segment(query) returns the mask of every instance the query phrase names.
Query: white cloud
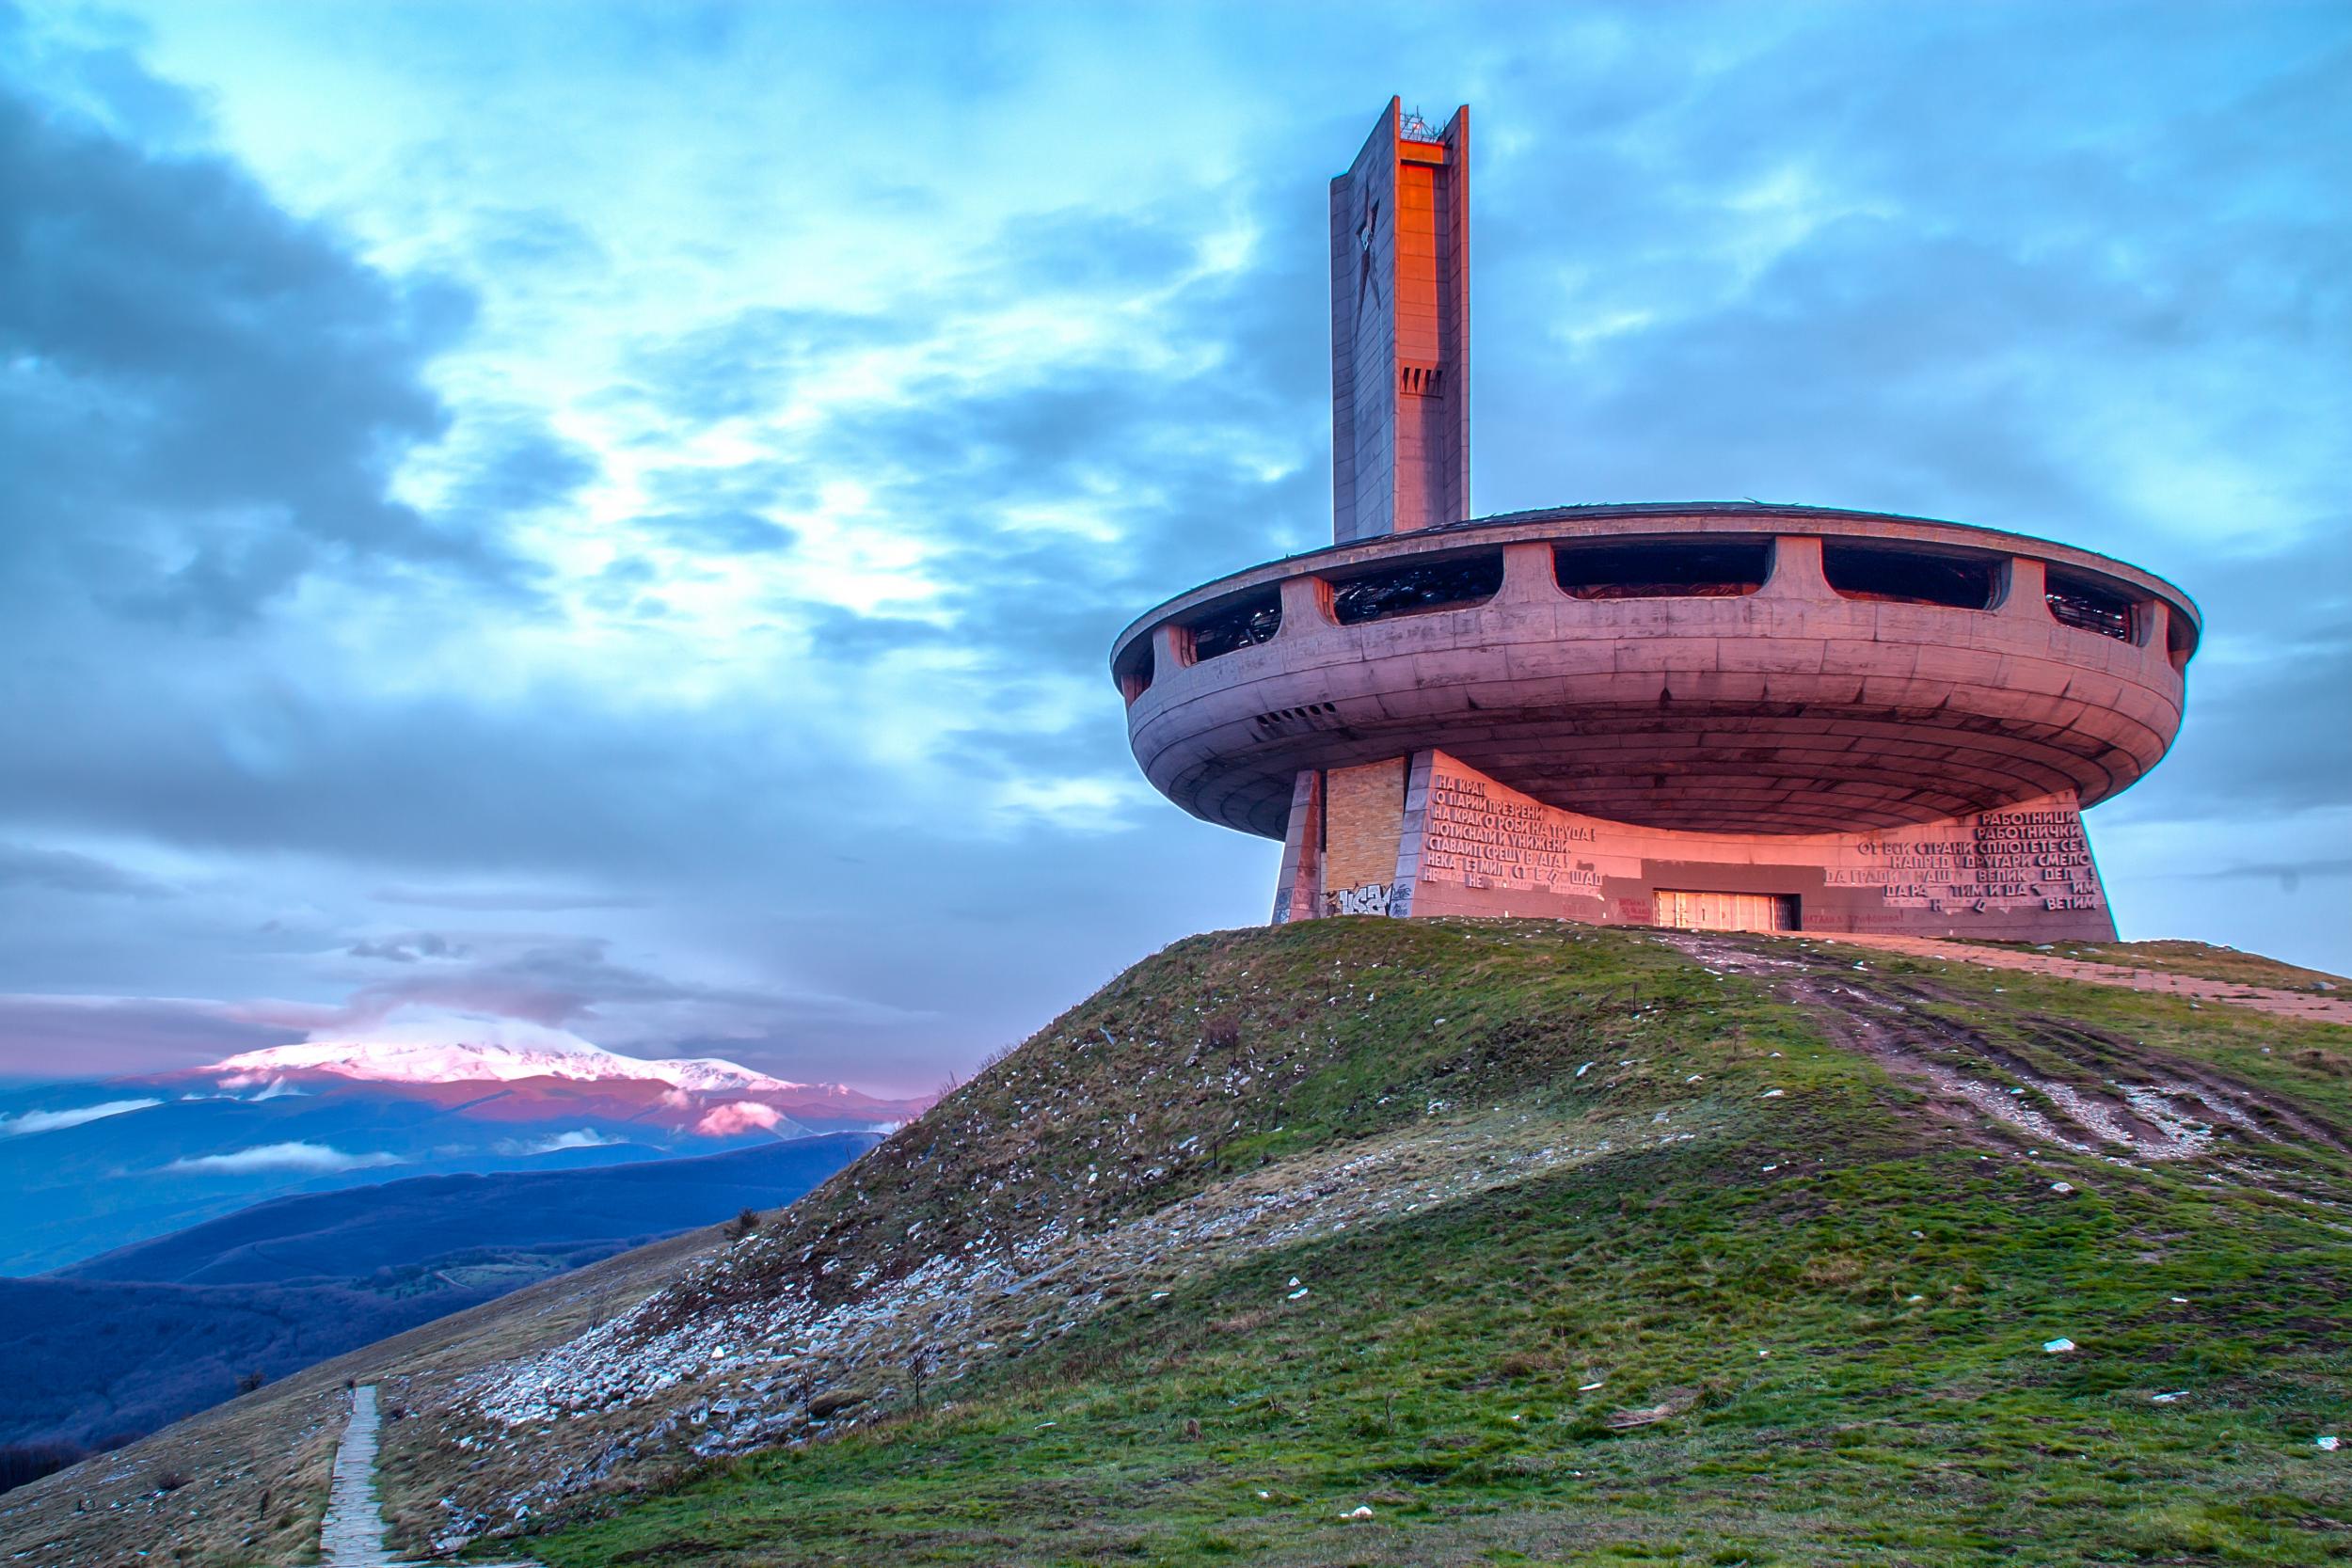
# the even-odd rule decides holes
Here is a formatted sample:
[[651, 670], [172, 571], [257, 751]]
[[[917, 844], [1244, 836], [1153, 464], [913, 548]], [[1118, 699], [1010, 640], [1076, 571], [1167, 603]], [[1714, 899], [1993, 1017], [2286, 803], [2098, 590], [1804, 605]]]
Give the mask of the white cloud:
[[522, 1156], [536, 1155], [574, 1149], [618, 1146], [628, 1142], [624, 1138], [605, 1134], [594, 1129], [582, 1127], [537, 1140], [509, 1140], [499, 1145], [501, 1153]]
[[188, 1173], [242, 1174], [269, 1171], [294, 1171], [325, 1174], [400, 1164], [401, 1158], [386, 1152], [349, 1154], [326, 1145], [304, 1142], [280, 1142], [220, 1154], [181, 1158], [163, 1167], [167, 1172]]
[[68, 1128], [162, 1104], [156, 1098], [140, 1098], [102, 1102], [91, 1105], [54, 1111], [31, 1111], [13, 1117], [0, 1117], [0, 1136], [25, 1135]]

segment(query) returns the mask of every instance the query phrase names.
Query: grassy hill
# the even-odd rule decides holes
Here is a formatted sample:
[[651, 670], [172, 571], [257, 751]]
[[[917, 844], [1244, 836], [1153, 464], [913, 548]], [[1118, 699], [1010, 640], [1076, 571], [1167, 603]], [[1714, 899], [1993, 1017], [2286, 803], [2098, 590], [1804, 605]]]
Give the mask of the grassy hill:
[[[1357, 920], [1195, 938], [1136, 967], [747, 1240], [708, 1233], [593, 1267], [333, 1364], [114, 1456], [0, 1498], [1, 1548], [64, 1564], [150, 1546], [161, 1561], [292, 1561], [313, 1507], [343, 1375], [383, 1383], [387, 1498], [407, 1547], [525, 1548], [552, 1564], [882, 1562], [2319, 1562], [2342, 1556], [2352, 1518], [2352, 1456], [2312, 1442], [2352, 1425], [2352, 1029], [1793, 939], [1677, 936], [1538, 924]], [[155, 1497], [164, 1465], [188, 1484]]]

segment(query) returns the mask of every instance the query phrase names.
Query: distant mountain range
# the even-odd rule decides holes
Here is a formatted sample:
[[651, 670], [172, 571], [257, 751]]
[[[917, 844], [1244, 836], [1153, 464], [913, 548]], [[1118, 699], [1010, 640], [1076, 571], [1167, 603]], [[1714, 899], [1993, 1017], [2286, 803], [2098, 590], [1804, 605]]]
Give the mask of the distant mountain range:
[[[128, 1245], [40, 1279], [0, 1279], [0, 1445], [108, 1447], [232, 1397], [244, 1378], [271, 1379], [636, 1244], [797, 1199], [880, 1140], [865, 1131], [806, 1136], [703, 1157], [649, 1159], [612, 1167], [412, 1178], [342, 1191], [278, 1198], [160, 1238]], [[86, 1126], [148, 1114], [120, 1112]]]
[[884, 1100], [834, 1085], [791, 1083], [721, 1059], [638, 1059], [547, 1030], [520, 1044], [412, 1037], [324, 1040], [251, 1052], [189, 1070], [99, 1083], [56, 1084], [0, 1091], [0, 1186], [20, 1199], [0, 1209], [0, 1275], [50, 1271], [226, 1215], [274, 1196], [353, 1187], [412, 1175], [559, 1170], [745, 1148], [823, 1132], [886, 1131], [922, 1111], [928, 1100]]
[[230, 1087], [270, 1083], [290, 1075], [322, 1074], [353, 1080], [421, 1084], [558, 1078], [586, 1083], [655, 1081], [697, 1093], [758, 1093], [844, 1098], [852, 1092], [837, 1085], [814, 1085], [780, 1080], [717, 1058], [635, 1058], [562, 1036], [526, 1045], [406, 1038], [310, 1041], [243, 1053], [194, 1071]]

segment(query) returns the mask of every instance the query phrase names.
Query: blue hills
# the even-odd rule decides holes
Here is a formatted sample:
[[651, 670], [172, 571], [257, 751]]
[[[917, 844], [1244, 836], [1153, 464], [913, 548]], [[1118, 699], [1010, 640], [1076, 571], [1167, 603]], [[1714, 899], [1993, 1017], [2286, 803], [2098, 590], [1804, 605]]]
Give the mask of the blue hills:
[[[53, 1449], [56, 1458], [119, 1444], [230, 1398], [252, 1380], [272, 1381], [316, 1362], [641, 1243], [797, 1199], [880, 1141], [877, 1133], [854, 1132], [804, 1136], [696, 1157], [645, 1158], [659, 1151], [640, 1146], [628, 1163], [574, 1168], [434, 1175], [275, 1198], [34, 1277], [0, 1280], [0, 1447]], [[577, 1158], [612, 1158], [617, 1149], [605, 1146], [564, 1151]], [[122, 1112], [84, 1125], [132, 1124], [145, 1112]]]

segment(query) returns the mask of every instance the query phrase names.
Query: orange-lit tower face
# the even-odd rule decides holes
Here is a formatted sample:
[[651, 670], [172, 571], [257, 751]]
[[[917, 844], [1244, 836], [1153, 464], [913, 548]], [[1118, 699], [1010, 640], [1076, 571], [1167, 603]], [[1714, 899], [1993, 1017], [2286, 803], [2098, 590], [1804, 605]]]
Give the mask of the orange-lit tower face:
[[1331, 182], [1331, 218], [1335, 540], [1344, 542], [1460, 521], [1469, 515], [1468, 257], [1468, 109], [1458, 107], [1441, 132], [1432, 130], [1392, 100], [1348, 171]]

